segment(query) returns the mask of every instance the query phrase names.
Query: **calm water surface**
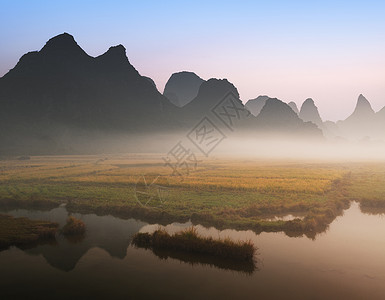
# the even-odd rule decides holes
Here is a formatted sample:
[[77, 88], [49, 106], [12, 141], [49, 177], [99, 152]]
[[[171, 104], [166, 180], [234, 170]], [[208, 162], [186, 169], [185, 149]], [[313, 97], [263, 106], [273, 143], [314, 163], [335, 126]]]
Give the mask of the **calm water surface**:
[[[353, 203], [351, 208], [333, 222], [327, 232], [317, 236], [314, 241], [307, 238], [291, 238], [282, 233], [264, 233], [257, 235], [250, 231], [241, 231], [229, 230], [219, 231], [214, 228], [197, 227], [201, 234], [217, 237], [229, 237], [242, 240], [251, 239], [258, 248], [255, 270], [246, 272], [238, 267], [181, 255], [154, 253], [150, 250], [138, 249], [130, 246], [131, 237], [137, 232], [152, 231], [158, 228], [158, 224], [150, 224], [132, 219], [124, 220], [108, 216], [74, 214], [87, 224], [87, 234], [83, 241], [72, 243], [58, 236], [57, 245], [44, 245], [26, 250], [15, 248], [0, 252], [0, 299], [54, 299], [102, 298], [129, 299], [309, 299], [385, 299], [385, 218], [380, 215], [368, 215], [361, 213], [357, 203]], [[48, 212], [17, 210], [6, 213], [16, 216], [24, 216], [34, 219], [42, 219], [56, 221], [63, 225], [68, 215], [65, 207], [59, 207]], [[192, 225], [174, 223], [165, 227], [168, 231], [173, 232]]]

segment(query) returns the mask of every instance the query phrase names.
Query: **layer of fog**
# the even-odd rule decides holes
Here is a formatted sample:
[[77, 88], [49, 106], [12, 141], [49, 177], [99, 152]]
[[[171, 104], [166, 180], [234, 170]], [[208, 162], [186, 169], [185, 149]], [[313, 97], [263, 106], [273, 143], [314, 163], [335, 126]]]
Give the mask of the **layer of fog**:
[[60, 149], [64, 149], [61, 154], [94, 154], [135, 153], [154, 153], [166, 155], [174, 150], [187, 151], [194, 154], [198, 157], [213, 157], [217, 155], [223, 155], [271, 159], [305, 159], [328, 160], [357, 160], [362, 161], [385, 160], [385, 142], [368, 140], [356, 141], [317, 139], [306, 137], [299, 138], [285, 135], [264, 136], [248, 134], [243, 135], [231, 133], [226, 135], [223, 139], [206, 146], [197, 142], [195, 144], [187, 136], [189, 132], [178, 132], [173, 134], [167, 133], [130, 135], [120, 134], [93, 134], [68, 137], [60, 141]]

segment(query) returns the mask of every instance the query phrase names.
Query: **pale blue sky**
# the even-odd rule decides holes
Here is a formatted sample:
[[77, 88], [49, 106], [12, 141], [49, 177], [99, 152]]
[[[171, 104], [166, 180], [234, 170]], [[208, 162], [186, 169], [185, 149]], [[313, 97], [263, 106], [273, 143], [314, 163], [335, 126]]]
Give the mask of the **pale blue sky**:
[[141, 74], [152, 77], [161, 92], [171, 73], [184, 70], [193, 71], [205, 79], [213, 77], [228, 79], [236, 85], [243, 100], [264, 94], [300, 104], [308, 97], [314, 97], [323, 118], [335, 120], [346, 117], [353, 109], [359, 93], [363, 93], [372, 103], [376, 111], [385, 105], [385, 1], [185, 1], [34, 1], [0, 0], [0, 77], [13, 67], [25, 52], [41, 49], [48, 39], [63, 32], [71, 33], [83, 49], [92, 56], [100, 55], [112, 45], [122, 44], [126, 47], [128, 58]]

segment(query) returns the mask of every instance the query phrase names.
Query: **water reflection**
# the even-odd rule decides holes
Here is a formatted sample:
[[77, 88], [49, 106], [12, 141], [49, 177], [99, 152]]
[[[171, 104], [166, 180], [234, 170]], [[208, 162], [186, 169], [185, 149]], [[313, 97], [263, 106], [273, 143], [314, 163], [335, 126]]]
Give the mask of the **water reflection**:
[[[132, 219], [126, 220], [115, 218], [111, 216], [104, 216], [72, 214], [77, 218], [82, 220], [86, 225], [87, 230], [84, 238], [80, 241], [69, 240], [57, 234], [57, 243], [54, 245], [41, 245], [31, 249], [26, 250], [25, 252], [32, 255], [42, 255], [52, 267], [65, 271], [69, 271], [73, 270], [80, 259], [91, 249], [97, 247], [105, 250], [113, 257], [124, 259], [126, 256], [128, 246], [130, 245], [131, 237], [143, 227], [146, 223]], [[27, 217], [31, 219], [42, 220], [46, 220], [58, 222], [63, 227], [68, 216], [66, 208], [62, 206], [50, 211], [31, 211], [22, 209], [6, 212], [9, 214], [18, 217]]]
[[[56, 238], [57, 242], [54, 244], [46, 244], [23, 250], [28, 254], [33, 255], [42, 255], [51, 266], [63, 271], [70, 271], [74, 269], [82, 257], [91, 249], [97, 247], [103, 249], [113, 257], [121, 259], [125, 258], [133, 236], [136, 232], [151, 232], [161, 227], [166, 229], [169, 233], [174, 233], [194, 225], [190, 222], [182, 223], [174, 223], [164, 226], [157, 224], [150, 225], [134, 219], [124, 220], [109, 216], [99, 216], [91, 214], [84, 215], [80, 214], [72, 214], [77, 218], [82, 220], [86, 225], [87, 229], [85, 237], [80, 240], [72, 240], [64, 237], [58, 234]], [[203, 255], [188, 254], [172, 251], [152, 250], [154, 255], [163, 260], [170, 258], [177, 259], [182, 262], [192, 265], [200, 264], [215, 267], [222, 269], [242, 272], [250, 274], [257, 270], [256, 262], [245, 262], [241, 263]], [[18, 217], [26, 217], [37, 220], [46, 220], [58, 222], [62, 228], [65, 224], [66, 220], [69, 214], [63, 205], [50, 211], [31, 211], [23, 209], [9, 211], [6, 213]], [[199, 225], [195, 227], [201, 235], [222, 238], [230, 237], [238, 241], [242, 235], [242, 232], [231, 230], [220, 231], [214, 228], [206, 228]], [[256, 235], [249, 230], [245, 239], [250, 239], [250, 235]]]
[[[214, 237], [229, 237], [242, 240], [250, 239], [257, 245], [259, 254], [258, 270], [245, 277], [245, 272], [228, 272], [228, 265], [221, 268], [220, 264], [206, 263], [201, 260], [191, 261], [191, 257], [185, 258], [183, 254], [154, 252], [129, 246], [132, 235], [137, 232], [155, 230], [159, 226], [133, 220], [121, 220], [109, 216], [103, 217], [74, 214], [86, 223], [88, 230], [84, 241], [74, 245], [59, 237], [57, 246], [47, 245], [24, 251], [14, 248], [0, 252], [0, 286], [4, 299], [22, 297], [34, 293], [35, 296], [56, 294], [59, 289], [62, 299], [85, 297], [106, 297], [142, 299], [156, 298], [187, 299], [207, 299], [222, 298], [253, 299], [257, 298], [268, 299], [382, 299], [385, 294], [385, 219], [379, 216], [365, 215], [361, 213], [359, 206], [355, 203], [331, 224], [328, 231], [320, 235], [314, 241], [305, 237], [291, 238], [282, 233], [262, 233], [258, 235], [251, 231], [220, 230], [196, 226], [201, 235], [210, 235]], [[10, 212], [14, 215], [59, 221], [63, 224], [67, 216], [65, 208], [61, 207], [49, 212], [29, 212], [21, 210]], [[174, 224], [166, 226], [167, 230], [174, 231], [190, 226], [192, 223]]]
[[208, 266], [213, 267], [224, 270], [235, 271], [243, 273], [250, 275], [258, 270], [257, 265], [257, 259], [253, 262], [247, 262], [249, 261], [242, 262], [223, 259], [216, 257], [204, 255], [185, 253], [186, 252], [164, 250], [162, 249], [151, 249], [152, 253], [162, 260], [175, 259], [181, 262], [194, 266], [198, 265], [203, 266]]

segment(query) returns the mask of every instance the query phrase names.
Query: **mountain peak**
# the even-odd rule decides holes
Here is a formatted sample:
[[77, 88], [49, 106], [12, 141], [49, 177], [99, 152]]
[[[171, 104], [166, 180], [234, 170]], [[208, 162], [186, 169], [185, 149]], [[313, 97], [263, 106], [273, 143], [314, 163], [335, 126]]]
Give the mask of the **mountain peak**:
[[238, 91], [235, 86], [226, 79], [220, 79], [212, 78], [207, 81], [202, 83], [199, 90], [198, 95], [206, 96], [218, 100], [218, 95], [225, 96], [226, 93], [231, 92], [239, 99], [239, 95]]
[[129, 63], [129, 61], [126, 54], [126, 49], [123, 45], [119, 44], [120, 45], [110, 47], [105, 53], [97, 57], [96, 59], [99, 63], [103, 64], [106, 70], [114, 71], [115, 72], [118, 70], [123, 71], [127, 71], [126, 67], [127, 67], [128, 63], [132, 68], [129, 69], [134, 69]]
[[172, 77], [183, 76], [189, 76], [197, 78], [201, 78], [195, 73], [190, 71], [182, 71], [174, 73], [170, 76]]
[[289, 107], [291, 107], [294, 112], [295, 112], [298, 116], [299, 112], [298, 108], [295, 102], [292, 101], [288, 103]]
[[47, 43], [58, 41], [68, 41], [75, 42], [76, 44], [74, 37], [70, 34], [66, 32], [63, 33], [58, 35], [51, 38]]
[[44, 49], [55, 47], [59, 47], [61, 48], [71, 46], [77, 46], [77, 44], [73, 36], [67, 33], [62, 33], [64, 34], [60, 34], [48, 40], [46, 44], [43, 48]]
[[345, 120], [368, 120], [368, 118], [370, 118], [375, 115], [375, 113], [368, 100], [361, 94], [360, 94], [358, 98], [356, 106], [354, 112]]
[[358, 112], [360, 111], [368, 113], [374, 113], [374, 111], [371, 106], [370, 102], [361, 94], [360, 94], [358, 98], [355, 110], [356, 113], [356, 111]]
[[47, 55], [62, 55], [60, 56], [67, 55], [77, 55], [88, 56], [80, 46], [78, 45], [73, 36], [67, 33], [63, 33], [48, 40], [44, 47], [41, 49], [40, 53]]
[[257, 97], [258, 98], [248, 100], [245, 106], [254, 116], [258, 116], [262, 109], [265, 105], [267, 100], [271, 98], [270, 97], [265, 95], [261, 95]]
[[120, 44], [116, 46], [111, 46], [107, 52], [107, 53], [111, 53], [119, 55], [123, 55], [126, 56], [126, 48], [122, 45]]
[[319, 114], [318, 109], [314, 102], [315, 101], [311, 98], [307, 98], [302, 105], [299, 113], [299, 117], [305, 122], [309, 122], [309, 121], [315, 124], [320, 127], [322, 127], [323, 122]]
[[314, 106], [315, 106], [314, 100], [312, 98], [308, 98], [304, 101], [303, 106], [308, 106], [306, 105], [311, 106], [309, 105]]
[[109, 61], [111, 63], [115, 62], [119, 63], [128, 61], [128, 59], [126, 53], [126, 48], [122, 45], [120, 44], [116, 46], [112, 46], [108, 49], [109, 50], [100, 56], [103, 57]]
[[264, 106], [261, 111], [257, 117], [258, 121], [268, 125], [270, 127], [283, 127], [302, 123], [298, 117], [288, 105], [280, 100], [276, 98], [268, 98]]
[[204, 80], [194, 73], [187, 71], [181, 71], [183, 72], [173, 73], [167, 82], [164, 89], [163, 95], [169, 99], [174, 105], [181, 107], [187, 104], [193, 100], [197, 95], [200, 87]]
[[[258, 125], [267, 130], [274, 131], [282, 133], [283, 132], [290, 134], [309, 135], [315, 137], [322, 137], [322, 131], [318, 129], [316, 125], [309, 122], [303, 122], [293, 110], [289, 105], [280, 100], [276, 98], [269, 98], [266, 102], [259, 115], [256, 117]], [[310, 99], [307, 103], [311, 103]]]

